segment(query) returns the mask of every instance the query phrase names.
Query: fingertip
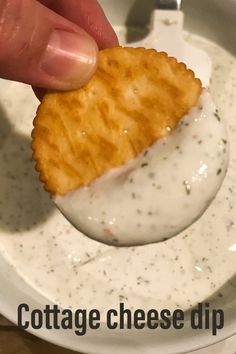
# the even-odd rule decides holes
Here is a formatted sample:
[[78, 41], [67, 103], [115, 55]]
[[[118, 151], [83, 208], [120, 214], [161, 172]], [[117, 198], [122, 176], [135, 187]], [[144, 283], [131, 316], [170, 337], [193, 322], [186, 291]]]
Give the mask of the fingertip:
[[32, 87], [32, 89], [35, 95], [39, 101], [43, 101], [42, 100], [46, 92], [46, 90], [42, 88], [36, 87]]
[[95, 40], [82, 30], [79, 32], [68, 32], [60, 30], [54, 30], [51, 35], [45, 52], [42, 57], [40, 67], [44, 74], [48, 75], [50, 88], [61, 90], [66, 90], [75, 89], [80, 87], [87, 83], [95, 71], [97, 66], [98, 48]]

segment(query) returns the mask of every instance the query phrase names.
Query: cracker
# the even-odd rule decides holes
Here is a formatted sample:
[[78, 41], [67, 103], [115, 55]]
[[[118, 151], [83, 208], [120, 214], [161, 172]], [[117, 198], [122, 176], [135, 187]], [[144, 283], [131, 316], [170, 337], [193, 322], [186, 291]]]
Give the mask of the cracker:
[[111, 169], [119, 166], [134, 158], [157, 140], [169, 134], [183, 116], [197, 103], [202, 88], [200, 80], [196, 79], [193, 72], [187, 69], [185, 64], [177, 63], [176, 59], [169, 57], [163, 52], [157, 52], [153, 49], [116, 47], [100, 51], [98, 69], [88, 84], [78, 90], [66, 92], [49, 92], [44, 98], [38, 109], [32, 134], [32, 142], [33, 156], [36, 162], [36, 168], [40, 173], [40, 179], [45, 184], [45, 189], [53, 195], [63, 195], [78, 188], [86, 186]]

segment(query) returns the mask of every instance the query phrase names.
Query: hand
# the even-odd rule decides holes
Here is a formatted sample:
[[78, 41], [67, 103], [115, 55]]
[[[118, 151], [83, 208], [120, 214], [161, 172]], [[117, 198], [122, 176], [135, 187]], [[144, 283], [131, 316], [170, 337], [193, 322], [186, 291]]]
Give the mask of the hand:
[[112, 28], [96, 0], [0, 0], [0, 78], [18, 81], [46, 89], [68, 90], [80, 87], [88, 81], [96, 69], [98, 48], [108, 47], [118, 45], [118, 40]]

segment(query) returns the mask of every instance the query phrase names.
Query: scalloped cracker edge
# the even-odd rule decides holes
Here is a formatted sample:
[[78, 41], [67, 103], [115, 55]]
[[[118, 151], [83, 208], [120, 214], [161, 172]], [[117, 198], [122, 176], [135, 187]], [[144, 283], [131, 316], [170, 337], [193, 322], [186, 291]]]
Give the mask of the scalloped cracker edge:
[[97, 71], [86, 86], [74, 91], [64, 92], [51, 92], [47, 93], [37, 111], [32, 134], [32, 143], [33, 157], [36, 162], [36, 169], [40, 174], [40, 180], [44, 183], [45, 189], [53, 195], [62, 195], [90, 184], [97, 178], [112, 169], [128, 162], [159, 139], [171, 133], [181, 118], [187, 114], [192, 107], [196, 105], [202, 90], [201, 80], [195, 78], [193, 71], [187, 69], [186, 65], [162, 52], [158, 52], [153, 49], [116, 47], [100, 51]]

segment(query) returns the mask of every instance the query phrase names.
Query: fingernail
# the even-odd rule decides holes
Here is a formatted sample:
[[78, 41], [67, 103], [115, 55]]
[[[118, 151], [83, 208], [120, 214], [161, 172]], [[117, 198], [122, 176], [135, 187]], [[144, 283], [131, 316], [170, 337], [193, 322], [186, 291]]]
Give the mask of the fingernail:
[[50, 35], [47, 47], [41, 61], [41, 69], [55, 81], [56, 88], [61, 89], [72, 89], [80, 87], [89, 81], [96, 68], [98, 49], [95, 41], [90, 36], [83, 32], [79, 33], [68, 32], [60, 30], [54, 30]]

